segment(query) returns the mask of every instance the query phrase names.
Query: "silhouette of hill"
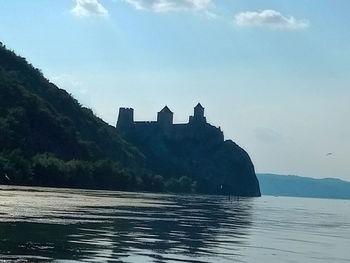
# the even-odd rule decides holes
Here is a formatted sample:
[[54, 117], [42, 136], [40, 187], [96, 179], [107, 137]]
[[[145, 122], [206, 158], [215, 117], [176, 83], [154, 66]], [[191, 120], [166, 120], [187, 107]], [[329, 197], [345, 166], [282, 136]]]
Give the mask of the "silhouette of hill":
[[[204, 169], [196, 171], [190, 169], [185, 171], [177, 169], [178, 162], [174, 161], [174, 165], [168, 166], [168, 170], [159, 169], [160, 165], [154, 157], [153, 152], [141, 145], [134, 146], [125, 139], [118, 130], [94, 115], [90, 109], [83, 107], [69, 94], [46, 79], [40, 71], [0, 43], [0, 183], [5, 184], [103, 189], [122, 190], [192, 192], [217, 193], [209, 188], [213, 185], [219, 184], [214, 175], [216, 171], [223, 178], [228, 178], [227, 174], [232, 174], [236, 194], [260, 196], [258, 183], [255, 176], [254, 168], [247, 154], [232, 142], [227, 142], [219, 149], [211, 162], [206, 158], [196, 159], [196, 165], [210, 170], [210, 176], [204, 173]], [[179, 148], [175, 151], [192, 150], [191, 156], [208, 150], [209, 144], [202, 144], [206, 147], [199, 147], [205, 138], [200, 142], [190, 141], [185, 148]], [[162, 141], [152, 140], [154, 149], [159, 149], [164, 146]], [[212, 163], [222, 160], [223, 169], [228, 169], [226, 174]], [[174, 154], [164, 156], [170, 160], [179, 157]], [[242, 170], [233, 170], [229, 167], [233, 164]], [[165, 117], [164, 124], [169, 120]], [[171, 114], [169, 109], [165, 114]], [[201, 178], [200, 171], [204, 174]], [[205, 162], [212, 164], [208, 166]]]
[[345, 181], [338, 179], [333, 178], [317, 179], [292, 175], [264, 174], [257, 174], [260, 185], [262, 195], [286, 196], [299, 197], [327, 198], [334, 199], [350, 199], [350, 182]]
[[23, 58], [8, 50], [1, 43], [0, 51], [0, 182], [12, 184], [50, 186], [125, 189], [139, 188], [136, 182], [141, 178], [136, 178], [135, 172], [141, 170], [144, 162], [144, 157], [137, 148], [126, 142], [114, 128], [95, 116], [91, 110], [80, 105], [72, 96], [43, 77], [42, 73], [31, 65]]

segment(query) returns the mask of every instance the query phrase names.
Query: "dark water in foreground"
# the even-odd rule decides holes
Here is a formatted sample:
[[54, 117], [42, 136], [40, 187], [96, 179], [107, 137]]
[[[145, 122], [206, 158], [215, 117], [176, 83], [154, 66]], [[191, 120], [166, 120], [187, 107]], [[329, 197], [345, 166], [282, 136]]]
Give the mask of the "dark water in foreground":
[[170, 195], [135, 193], [58, 189], [13, 187], [0, 186], [0, 261], [35, 262], [82, 262], [228, 262], [350, 262], [350, 201], [333, 200], [269, 197], [228, 201], [226, 197], [208, 196]]

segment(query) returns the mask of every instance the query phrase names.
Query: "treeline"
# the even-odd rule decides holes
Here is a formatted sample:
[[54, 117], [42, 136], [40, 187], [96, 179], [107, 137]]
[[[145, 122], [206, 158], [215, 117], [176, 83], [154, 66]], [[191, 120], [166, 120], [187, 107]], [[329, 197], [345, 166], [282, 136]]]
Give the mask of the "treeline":
[[12, 185], [42, 186], [49, 187], [60, 187], [113, 190], [134, 191], [169, 192], [195, 192], [196, 188], [196, 183], [192, 181], [189, 177], [183, 176], [177, 179], [175, 178], [165, 179], [161, 175], [157, 175], [148, 170], [140, 170], [136, 172], [131, 169], [123, 167], [120, 163], [107, 159], [95, 161], [74, 160], [65, 161], [56, 157], [50, 153], [37, 154], [32, 157], [26, 158], [26, 153], [19, 149], [0, 153], [0, 183]]

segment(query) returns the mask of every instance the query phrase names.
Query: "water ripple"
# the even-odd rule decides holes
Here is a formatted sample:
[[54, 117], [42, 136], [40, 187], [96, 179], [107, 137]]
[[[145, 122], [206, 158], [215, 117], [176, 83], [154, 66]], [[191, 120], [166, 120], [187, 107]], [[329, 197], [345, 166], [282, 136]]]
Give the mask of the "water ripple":
[[312, 199], [263, 197], [259, 199], [246, 198], [230, 201], [223, 196], [176, 195], [61, 189], [0, 186], [0, 260], [19, 262], [107, 262], [191, 262], [195, 263], [214, 262], [350, 262], [346, 246], [350, 240], [350, 227], [349, 202], [345, 201]]

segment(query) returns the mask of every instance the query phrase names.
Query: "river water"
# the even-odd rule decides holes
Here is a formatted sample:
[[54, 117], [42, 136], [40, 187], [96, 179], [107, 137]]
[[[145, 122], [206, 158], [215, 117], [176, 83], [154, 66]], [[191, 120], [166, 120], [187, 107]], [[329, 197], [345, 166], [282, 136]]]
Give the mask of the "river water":
[[212, 262], [216, 263], [239, 262], [350, 262], [350, 201], [278, 197], [247, 198], [229, 201], [227, 197], [194, 195], [178, 195], [100, 191], [24, 187], [0, 186], [0, 262], [137, 262], [175, 262]]

